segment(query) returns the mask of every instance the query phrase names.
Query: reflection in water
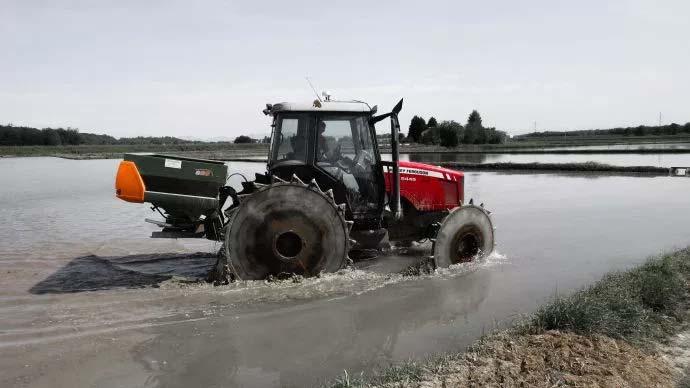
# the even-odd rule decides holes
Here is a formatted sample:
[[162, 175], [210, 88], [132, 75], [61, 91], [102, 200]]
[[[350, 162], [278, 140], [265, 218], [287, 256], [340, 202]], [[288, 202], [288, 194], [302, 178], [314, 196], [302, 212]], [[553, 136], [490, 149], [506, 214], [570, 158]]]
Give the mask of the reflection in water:
[[[317, 384], [338, 374], [345, 368], [352, 371], [367, 370], [400, 359], [399, 353], [406, 353], [408, 348], [441, 350], [435, 340], [433, 333], [476, 311], [486, 297], [491, 286], [490, 272], [480, 270], [461, 277], [407, 282], [393, 290], [378, 290], [363, 296], [315, 302], [308, 305], [279, 305], [241, 313], [228, 311], [229, 316], [221, 316], [189, 324], [159, 327], [148, 331], [156, 336], [133, 349], [133, 357], [146, 366], [153, 360], [166, 360], [166, 364], [151, 371], [151, 381], [162, 387], [177, 386], [213, 386], [220, 382], [228, 386], [308, 386]], [[465, 325], [473, 326], [471, 322], [464, 321], [454, 328], [461, 334]], [[450, 348], [461, 349], [461, 344], [452, 344]], [[470, 331], [474, 335], [477, 327]]]
[[598, 163], [619, 166], [655, 166], [660, 167], [683, 166], [690, 166], [690, 153], [684, 154], [500, 154], [496, 153], [486, 154], [462, 153], [413, 153], [400, 155], [401, 160], [407, 160], [425, 163], [453, 162], [468, 163], [583, 163], [592, 161]]
[[[671, 143], [666, 143], [644, 142], [645, 143], [622, 144], [596, 145], [553, 147], [536, 147], [530, 149], [542, 150], [644, 150], [651, 149], [655, 150], [660, 149], [690, 149], [690, 143], [677, 142]], [[531, 148], [524, 148], [529, 149]]]
[[463, 154], [441, 153], [436, 154], [408, 154], [408, 161], [430, 163], [451, 162], [474, 163], [484, 163], [487, 159], [487, 154], [471, 153]]

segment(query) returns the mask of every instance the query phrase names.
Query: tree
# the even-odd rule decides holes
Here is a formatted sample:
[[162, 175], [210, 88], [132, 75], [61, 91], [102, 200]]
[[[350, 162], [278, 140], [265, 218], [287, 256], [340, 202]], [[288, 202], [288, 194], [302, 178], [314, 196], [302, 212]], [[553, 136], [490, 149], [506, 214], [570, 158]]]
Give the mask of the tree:
[[432, 128], [425, 130], [420, 137], [420, 143], [423, 144], [429, 145], [436, 144], [436, 140], [434, 134], [435, 128]]
[[503, 131], [498, 131], [494, 128], [490, 128], [486, 128], [486, 142], [490, 144], [500, 144], [505, 143], [508, 137], [507, 133]]
[[486, 137], [484, 133], [484, 129], [482, 126], [482, 120], [480, 114], [474, 109], [468, 117], [467, 123], [463, 139], [463, 144], [467, 144], [486, 143]]
[[235, 138], [234, 141], [235, 144], [241, 144], [254, 143], [255, 141], [251, 137], [243, 135], [242, 135]]
[[438, 123], [434, 116], [431, 116], [427, 123], [427, 127], [437, 127], [438, 125]]
[[411, 138], [415, 142], [419, 142], [421, 138], [421, 134], [427, 129], [427, 124], [423, 118], [415, 115], [411, 120], [409, 128], [408, 137]]
[[468, 120], [467, 122], [468, 126], [474, 124], [475, 124], [480, 127], [481, 127], [482, 123], [482, 120], [480, 115], [477, 110], [473, 110], [469, 116], [468, 115]]
[[59, 135], [57, 131], [53, 129], [47, 128], [42, 130], [44, 136], [44, 140], [43, 144], [48, 145], [61, 145], [61, 140]]
[[439, 128], [440, 134], [439, 132], [440, 138], [440, 145], [446, 147], [457, 147], [459, 143], [458, 135], [458, 131], [451, 125], [441, 125]]
[[462, 141], [465, 144], [474, 144], [477, 138], [477, 129], [475, 125], [470, 125], [468, 124], [465, 128], [464, 135]]

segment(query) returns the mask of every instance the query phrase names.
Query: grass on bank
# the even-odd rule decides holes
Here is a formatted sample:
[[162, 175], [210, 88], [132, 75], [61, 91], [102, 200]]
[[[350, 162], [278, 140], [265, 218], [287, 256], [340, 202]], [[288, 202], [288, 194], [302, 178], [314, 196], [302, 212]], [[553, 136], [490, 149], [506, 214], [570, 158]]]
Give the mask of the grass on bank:
[[[529, 335], [546, 333], [553, 330], [587, 336], [601, 335], [626, 341], [637, 347], [642, 347], [667, 338], [679, 330], [686, 323], [689, 298], [688, 283], [690, 276], [690, 247], [651, 259], [640, 266], [627, 271], [613, 272], [606, 275], [599, 281], [568, 296], [558, 296], [537, 310], [533, 315], [509, 329], [503, 334], [516, 338]], [[410, 361], [390, 366], [371, 375], [361, 375], [352, 376], [345, 373], [326, 386], [334, 388], [384, 386], [393, 384], [402, 386], [422, 380], [425, 375], [442, 375], [457, 367], [457, 363], [465, 362], [463, 353], [450, 353], [433, 356], [418, 362]], [[484, 342], [493, 335], [477, 340], [468, 350], [482, 354]]]
[[538, 309], [529, 323], [521, 328], [525, 331], [532, 333], [550, 330], [568, 331], [584, 335], [600, 334], [619, 339], [623, 339], [635, 342], [661, 339], [672, 333], [685, 316], [687, 296], [687, 279], [690, 275], [690, 249], [686, 249], [651, 260], [641, 266], [625, 272], [616, 272], [605, 275], [600, 281], [567, 297], [560, 297]]

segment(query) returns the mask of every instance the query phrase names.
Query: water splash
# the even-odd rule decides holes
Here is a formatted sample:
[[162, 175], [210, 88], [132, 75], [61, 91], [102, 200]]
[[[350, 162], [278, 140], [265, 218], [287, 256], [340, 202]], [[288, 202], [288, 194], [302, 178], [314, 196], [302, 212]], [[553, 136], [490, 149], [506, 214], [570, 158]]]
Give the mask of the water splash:
[[[180, 289], [189, 294], [200, 294], [211, 293], [224, 296], [234, 304], [272, 303], [276, 302], [297, 301], [326, 298], [339, 298], [359, 295], [375, 291], [395, 284], [425, 281], [429, 279], [451, 279], [461, 277], [473, 272], [508, 262], [508, 257], [497, 251], [485, 258], [471, 262], [456, 264], [446, 268], [440, 268], [412, 276], [404, 271], [388, 273], [383, 273], [365, 269], [353, 268], [343, 269], [337, 272], [309, 278], [295, 278], [276, 281], [254, 280], [245, 281], [241, 280], [224, 286], [215, 286], [201, 281], [192, 283], [178, 280], [174, 278], [161, 284], [161, 288], [168, 290]], [[428, 259], [428, 257], [421, 257], [421, 261]]]

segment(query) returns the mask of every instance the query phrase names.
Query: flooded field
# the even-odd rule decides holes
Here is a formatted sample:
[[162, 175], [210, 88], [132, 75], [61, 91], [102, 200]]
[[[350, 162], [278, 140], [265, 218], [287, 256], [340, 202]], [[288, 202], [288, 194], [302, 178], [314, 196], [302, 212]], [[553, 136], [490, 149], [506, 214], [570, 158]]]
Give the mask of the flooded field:
[[555, 150], [604, 150], [602, 151], [611, 150], [647, 150], [668, 149], [681, 150], [690, 149], [690, 143], [686, 142], [670, 142], [666, 143], [648, 142], [642, 142], [640, 143], [618, 144], [592, 145], [568, 146], [556, 146], [532, 147], [520, 148], [524, 150], [530, 149], [546, 151]]
[[542, 150], [604, 150], [602, 151], [611, 150], [660, 150], [658, 149], [667, 150], [686, 150], [690, 149], [690, 143], [642, 143], [640, 144], [616, 144], [610, 145], [588, 146], [558, 147], [552, 147], [542, 148]]
[[[485, 154], [421, 153], [401, 154], [401, 160], [430, 163], [449, 162], [475, 163], [582, 163], [590, 161], [617, 166], [644, 166], [669, 167], [690, 166], [690, 153], [670, 154], [608, 154], [604, 153], [598, 154]], [[390, 154], [384, 156], [390, 158]]]
[[[481, 263], [458, 266], [433, 275], [406, 278], [395, 273], [429, 253], [426, 245], [395, 251], [378, 260], [359, 263], [356, 269], [294, 283], [241, 282], [217, 288], [196, 281], [211, 266], [218, 244], [209, 241], [148, 239], [155, 227], [142, 221], [154, 214], [144, 205], [133, 205], [114, 199], [113, 181], [117, 160], [74, 161], [50, 158], [0, 159], [0, 216], [5, 220], [0, 230], [0, 387], [148, 386], [155, 387], [222, 386], [272, 387], [317, 385], [347, 369], [353, 374], [395, 361], [463, 348], [483, 333], [528, 313], [555, 293], [565, 293], [599, 278], [606, 271], [627, 268], [656, 253], [690, 244], [690, 207], [687, 203], [690, 178], [536, 174], [467, 173], [466, 196], [478, 199], [494, 212], [499, 252]], [[229, 163], [231, 171], [249, 175], [264, 169], [262, 163]]]

